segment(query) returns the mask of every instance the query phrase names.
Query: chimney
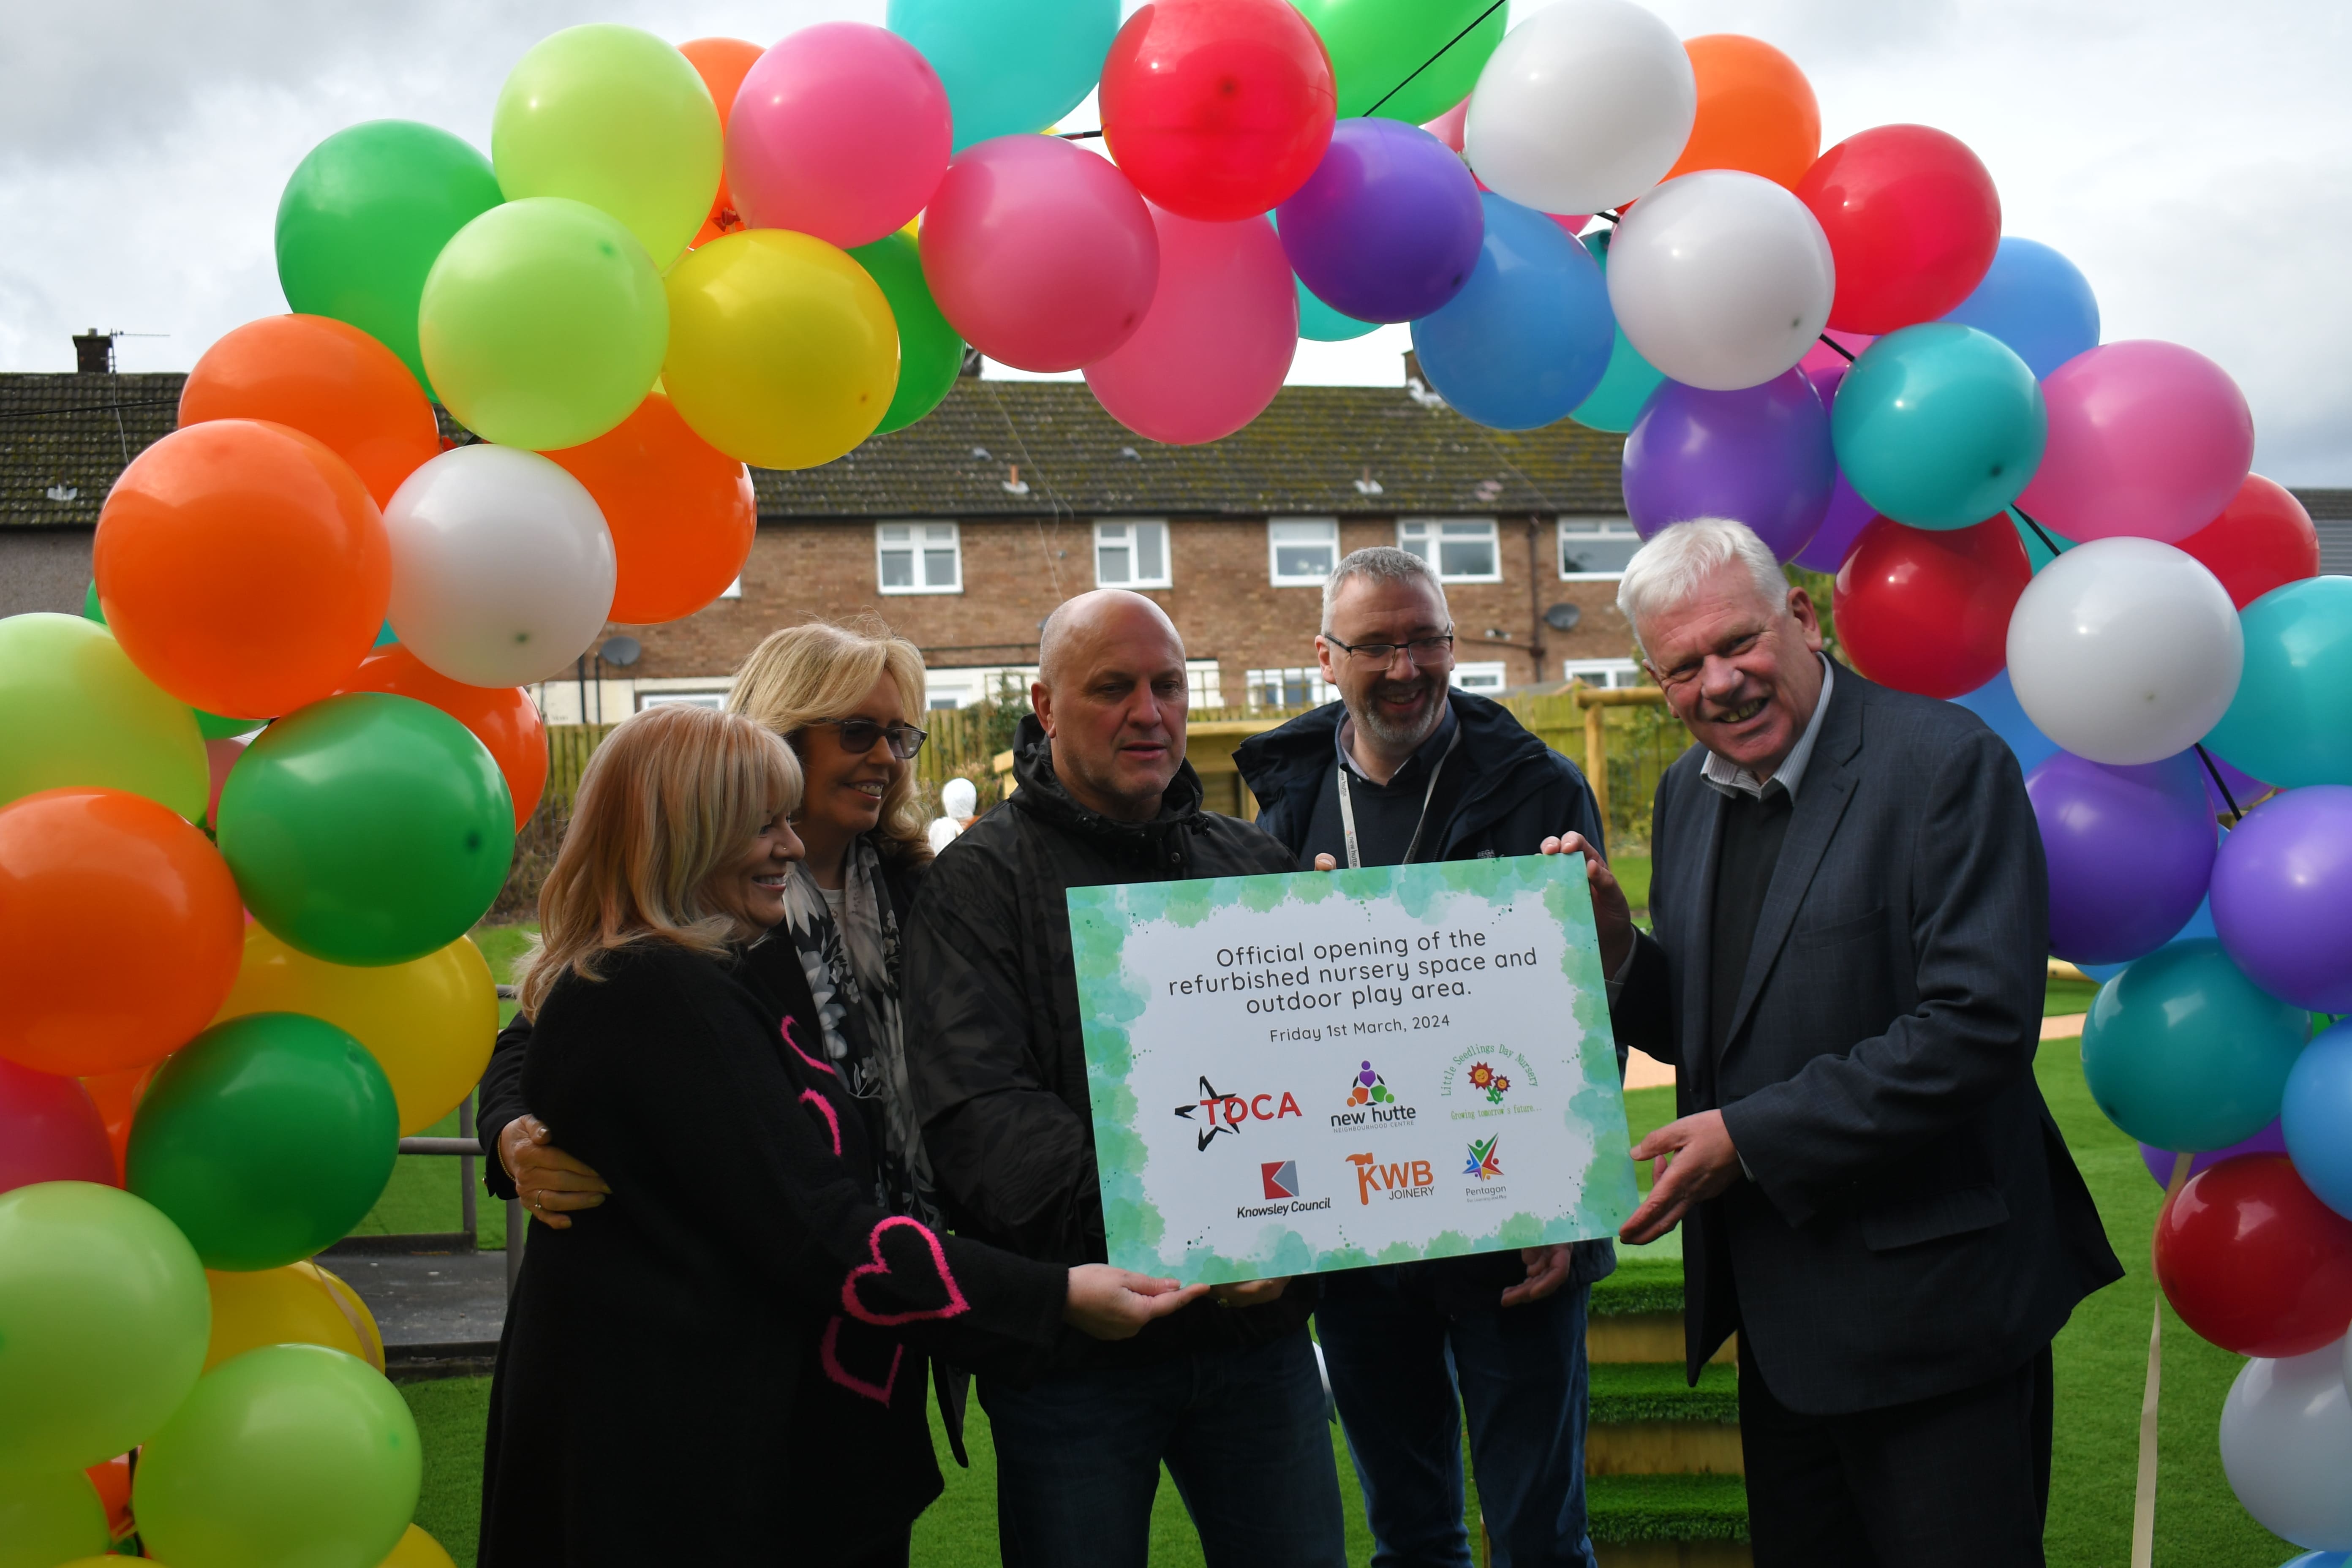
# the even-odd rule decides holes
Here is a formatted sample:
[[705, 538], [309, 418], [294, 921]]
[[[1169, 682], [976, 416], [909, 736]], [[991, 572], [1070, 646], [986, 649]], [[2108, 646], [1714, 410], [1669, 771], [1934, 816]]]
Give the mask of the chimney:
[[115, 334], [100, 332], [94, 326], [87, 334], [76, 334], [73, 338], [77, 359], [77, 373], [85, 374], [110, 374], [115, 373], [114, 354]]

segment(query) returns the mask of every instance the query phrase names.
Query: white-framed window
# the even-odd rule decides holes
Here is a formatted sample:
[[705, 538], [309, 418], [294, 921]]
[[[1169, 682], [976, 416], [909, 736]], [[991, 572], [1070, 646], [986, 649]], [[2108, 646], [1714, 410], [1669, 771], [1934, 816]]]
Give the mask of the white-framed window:
[[1324, 704], [1338, 697], [1338, 691], [1324, 679], [1318, 666], [1246, 670], [1247, 705], [1252, 708], [1271, 708]]
[[1339, 560], [1339, 526], [1335, 518], [1270, 520], [1267, 526], [1270, 581], [1273, 585], [1321, 586]]
[[1163, 588], [1172, 586], [1172, 568], [1167, 523], [1158, 520], [1098, 521], [1094, 525], [1096, 581], [1098, 587]]
[[1496, 526], [1493, 519], [1415, 519], [1398, 521], [1398, 547], [1433, 563], [1442, 583], [1497, 583], [1501, 581]]
[[1635, 660], [1619, 658], [1615, 659], [1570, 659], [1563, 664], [1563, 679], [1573, 681], [1581, 679], [1587, 686], [1598, 689], [1629, 689], [1643, 684], [1643, 672]]
[[954, 522], [887, 521], [876, 524], [878, 591], [885, 595], [948, 594], [961, 593], [960, 525]]
[[1643, 541], [1627, 518], [1621, 516], [1561, 517], [1557, 523], [1559, 578], [1564, 581], [1616, 581]]
[[709, 690], [640, 690], [635, 693], [635, 707], [638, 711], [659, 705], [685, 705], [716, 710], [722, 710], [728, 694], [727, 689], [722, 688]]
[[1485, 693], [1498, 692], [1507, 686], [1507, 664], [1502, 661], [1477, 661], [1455, 664], [1452, 673], [1452, 685], [1462, 689]]
[[[960, 709], [1009, 698], [1024, 704], [1038, 672], [1034, 665], [984, 667], [928, 668], [926, 671], [926, 707], [932, 710]], [[1223, 707], [1220, 668], [1215, 658], [1187, 659], [1185, 664], [1189, 703], [1195, 708]]]

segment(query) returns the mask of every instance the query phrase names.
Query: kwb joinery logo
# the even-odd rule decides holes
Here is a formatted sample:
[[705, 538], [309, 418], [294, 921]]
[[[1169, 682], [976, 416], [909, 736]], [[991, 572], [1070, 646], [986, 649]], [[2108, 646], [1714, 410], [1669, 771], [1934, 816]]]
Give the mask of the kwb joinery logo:
[[1367, 1152], [1346, 1156], [1356, 1168], [1360, 1205], [1369, 1205], [1375, 1192], [1384, 1193], [1391, 1201], [1425, 1197], [1433, 1194], [1433, 1169], [1428, 1161], [1381, 1163], [1375, 1154]]

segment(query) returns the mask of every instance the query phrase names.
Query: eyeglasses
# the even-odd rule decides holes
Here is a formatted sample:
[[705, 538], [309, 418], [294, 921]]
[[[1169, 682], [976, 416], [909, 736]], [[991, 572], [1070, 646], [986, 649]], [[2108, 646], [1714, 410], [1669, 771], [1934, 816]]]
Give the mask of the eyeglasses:
[[1328, 633], [1322, 634], [1323, 640], [1350, 656], [1362, 658], [1380, 667], [1391, 665], [1400, 648], [1406, 651], [1413, 667], [1423, 668], [1451, 663], [1455, 637], [1450, 632], [1444, 635], [1412, 639], [1405, 643], [1369, 642], [1350, 645]]
[[807, 728], [835, 728], [845, 752], [858, 756], [870, 752], [877, 741], [887, 741], [892, 756], [900, 761], [910, 761], [918, 755], [928, 737], [928, 731], [902, 721], [887, 725], [868, 718], [811, 721]]

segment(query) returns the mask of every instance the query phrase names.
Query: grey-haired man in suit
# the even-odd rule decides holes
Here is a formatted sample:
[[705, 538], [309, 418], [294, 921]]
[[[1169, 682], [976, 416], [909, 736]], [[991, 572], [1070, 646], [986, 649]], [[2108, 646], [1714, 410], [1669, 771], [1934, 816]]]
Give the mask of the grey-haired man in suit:
[[1663, 530], [1628, 563], [1619, 598], [1653, 675], [1697, 742], [1662, 778], [1654, 809], [1651, 932], [1635, 931], [1613, 877], [1588, 852], [1618, 1040], [1676, 1066], [1678, 1118], [1633, 1151], [1660, 1162], [1657, 1182], [1622, 1235], [1641, 1243], [1683, 1225], [1689, 1375], [1736, 1331], [1752, 1541], [1759, 1568], [2041, 1564], [2053, 1420], [2050, 1343], [2078, 1300], [2122, 1273], [2033, 1077], [2047, 949], [2048, 891], [2039, 834], [2013, 755], [1966, 710], [1878, 686], [1827, 658], [1811, 598], [1788, 584], [1768, 548], [1741, 523], [1705, 518]]

